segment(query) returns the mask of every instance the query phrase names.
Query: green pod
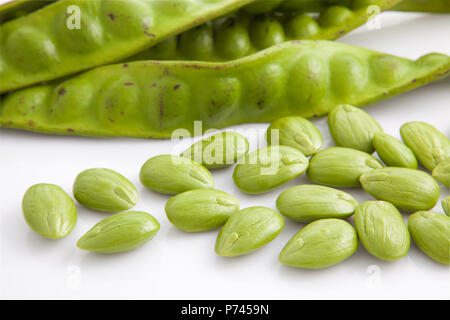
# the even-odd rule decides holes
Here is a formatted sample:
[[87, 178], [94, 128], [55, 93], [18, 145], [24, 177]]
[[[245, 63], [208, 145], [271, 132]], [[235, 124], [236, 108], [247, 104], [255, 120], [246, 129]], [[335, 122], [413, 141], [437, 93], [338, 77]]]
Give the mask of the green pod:
[[389, 261], [393, 261], [399, 259], [408, 253], [410, 246], [410, 237], [407, 226], [400, 213], [391, 203], [383, 201], [367, 201], [360, 204], [355, 211], [355, 225], [358, 235], [367, 251], [374, 256], [382, 260]]
[[241, 159], [233, 172], [233, 178], [235, 185], [242, 191], [251, 194], [257, 194], [267, 192], [283, 184], [300, 175], [306, 171], [308, 167], [308, 160], [299, 150], [286, 146], [269, 146], [252, 152]]
[[320, 219], [309, 224], [292, 237], [280, 253], [279, 261], [285, 265], [309, 269], [319, 269], [328, 267], [336, 264], [348, 258], [357, 250], [358, 244], [358, 238], [355, 230], [348, 222], [338, 219]]
[[233, 214], [228, 220], [220, 231], [216, 240], [215, 251], [218, 255], [226, 257], [232, 257], [247, 254], [252, 252], [276, 238], [284, 227], [284, 221], [281, 215], [277, 212], [271, 209], [263, 207], [251, 207], [239, 211]]
[[[173, 42], [174, 46], [167, 50], [167, 44], [161, 43], [141, 52], [129, 59], [130, 61], [141, 60], [175, 60], [218, 61], [225, 61], [237, 59], [257, 52], [262, 49], [279, 44], [286, 41], [299, 40], [333, 40], [341, 37], [356, 28], [366, 23], [375, 15], [392, 7], [402, 0], [380, 0], [362, 3], [350, 6], [339, 2], [327, 3], [323, 6], [315, 8], [321, 13], [316, 17], [306, 14], [307, 10], [312, 8], [309, 4], [300, 2], [295, 10], [284, 10], [285, 0], [281, 2], [281, 6], [276, 6], [280, 0], [263, 0], [244, 7], [236, 13], [226, 17], [221, 17], [209, 22], [209, 26], [203, 26], [197, 31], [205, 31], [212, 26], [213, 30], [209, 31], [207, 36], [193, 38], [186, 35], [200, 32], [190, 30], [177, 36]], [[187, 37], [191, 38], [192, 42], [185, 44], [183, 39]], [[377, 5], [377, 11], [371, 10], [373, 5]]]
[[339, 105], [331, 110], [328, 116], [328, 124], [331, 135], [338, 146], [355, 149], [372, 154], [374, 150], [372, 142], [375, 134], [378, 133], [383, 132], [383, 130], [379, 123], [371, 116], [367, 112], [349, 105]]
[[361, 186], [359, 179], [362, 174], [383, 167], [382, 163], [378, 159], [367, 153], [353, 149], [338, 147], [332, 147], [322, 150], [311, 158], [307, 174], [308, 178], [313, 182], [320, 184], [337, 187], [357, 187]]
[[287, 42], [242, 59], [223, 63], [214, 63], [183, 61], [145, 61], [100, 67], [58, 83], [27, 88], [7, 96], [0, 107], [0, 126], [57, 134], [101, 136], [121, 136], [150, 138], [170, 138], [174, 134], [194, 133], [194, 121], [202, 121], [202, 129], [219, 128], [250, 122], [268, 122], [281, 117], [293, 115], [309, 118], [326, 114], [338, 104], [367, 105], [447, 76], [450, 66], [449, 57], [441, 54], [430, 54], [413, 61], [337, 42], [321, 41]]
[[439, 187], [433, 178], [426, 173], [421, 171], [407, 168], [403, 168], [387, 167], [388, 168], [376, 169], [368, 172], [361, 175], [360, 181], [364, 190], [377, 199], [387, 201], [396, 206], [399, 210], [407, 212], [412, 212], [431, 209], [435, 206], [439, 199], [440, 193]]
[[427, 12], [438, 13], [450, 13], [450, 0], [406, 0], [402, 1], [393, 7], [392, 10], [405, 11]]
[[268, 145], [277, 145], [277, 144], [289, 146], [297, 149], [306, 156], [311, 156], [319, 151], [323, 144], [323, 138], [318, 128], [310, 121], [304, 118], [296, 116], [286, 117], [280, 118], [272, 122], [267, 131], [266, 137]]
[[135, 206], [138, 200], [138, 192], [134, 185], [127, 179], [113, 170], [100, 168], [86, 170], [79, 174], [76, 179], [73, 186], [73, 192], [75, 199], [86, 207], [96, 210], [108, 212], [115, 212], [127, 210]]
[[0, 93], [63, 77], [98, 66], [118, 62], [150, 47], [165, 38], [232, 11], [255, 0], [223, 0], [213, 1], [207, 0], [191, 1], [169, 0], [135, 0], [131, 1], [115, 0], [99, 0], [93, 1], [72, 0], [68, 1], [57, 1], [20, 19], [12, 20], [2, 25], [0, 36], [3, 40], [0, 55]]
[[31, 229], [43, 237], [51, 239], [57, 239], [62, 238], [70, 234], [75, 226], [77, 219], [77, 210], [73, 201], [60, 187], [50, 184], [37, 184], [29, 188], [24, 195], [22, 202], [22, 207], [25, 220]]
[[297, 222], [308, 222], [319, 219], [332, 218], [345, 218], [352, 215], [359, 203], [349, 194], [339, 190], [323, 186], [313, 185], [301, 185], [292, 187], [282, 192], [276, 200], [277, 209], [285, 216]]
[[450, 187], [450, 157], [446, 159], [439, 162], [432, 172], [432, 176], [437, 180], [448, 187]]
[[84, 235], [78, 240], [77, 245], [80, 249], [90, 251], [97, 253], [106, 253], [104, 254], [118, 253], [132, 250], [141, 246], [153, 238], [159, 230], [160, 226], [159, 222], [152, 216], [148, 213], [135, 211], [117, 213], [100, 221]]
[[151, 158], [145, 162], [140, 171], [140, 179], [143, 185], [147, 188], [154, 191], [166, 194], [176, 194], [195, 189], [206, 188], [214, 188], [214, 182], [211, 174], [206, 168], [190, 159], [185, 158], [172, 155], [160, 155]]
[[41, 8], [53, 2], [53, 0], [10, 0], [5, 3], [0, 4], [0, 23], [4, 23], [4, 22], [24, 16]]
[[237, 160], [248, 153], [249, 147], [248, 140], [242, 135], [230, 131], [226, 131], [203, 139], [195, 143], [182, 153], [181, 156], [191, 159], [209, 169], [221, 168], [236, 163]]
[[400, 133], [405, 143], [414, 153], [421, 164], [426, 168], [431, 171], [442, 161], [443, 161], [450, 157], [450, 140], [441, 132], [433, 126], [424, 122], [412, 121], [401, 126]]
[[442, 264], [449, 265], [450, 263], [450, 217], [438, 213], [421, 211], [411, 215], [408, 220], [408, 227], [412, 238], [418, 247], [427, 255], [432, 259]]
[[417, 160], [412, 150], [404, 144], [390, 135], [382, 132], [377, 132], [374, 136], [373, 141], [373, 145], [377, 153], [380, 158], [387, 166], [396, 167], [403, 167], [407, 168], [416, 169], [418, 165]]
[[441, 202], [443, 209], [447, 216], [450, 216], [450, 196], [447, 197]]
[[197, 232], [206, 231], [218, 228], [225, 224], [231, 215], [239, 210], [239, 200], [233, 196], [223, 191], [212, 189], [196, 189], [179, 194], [169, 199], [165, 206], [165, 211], [169, 220], [173, 225], [182, 230], [188, 232]]

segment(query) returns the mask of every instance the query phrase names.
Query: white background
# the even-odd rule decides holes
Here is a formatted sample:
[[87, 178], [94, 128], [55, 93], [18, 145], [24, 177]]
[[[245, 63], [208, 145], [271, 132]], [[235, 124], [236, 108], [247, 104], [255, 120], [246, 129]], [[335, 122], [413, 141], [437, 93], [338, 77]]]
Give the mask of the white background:
[[[284, 244], [303, 226], [289, 221], [278, 238], [253, 254], [232, 259], [216, 256], [213, 250], [217, 231], [189, 234], [178, 230], [167, 221], [163, 208], [168, 197], [145, 190], [138, 179], [139, 168], [149, 157], [168, 152], [174, 147], [167, 141], [128, 139], [107, 139], [49, 136], [5, 129], [0, 130], [0, 298], [94, 298], [157, 299], [305, 299], [332, 298], [450, 298], [450, 267], [435, 263], [412, 245], [409, 255], [395, 262], [383, 262], [369, 255], [361, 245], [356, 253], [343, 263], [327, 269], [312, 271], [286, 267], [277, 262], [278, 255]], [[72, 182], [80, 171], [95, 167], [107, 167], [122, 173], [136, 185], [140, 193], [140, 200], [135, 209], [149, 212], [161, 222], [161, 229], [153, 240], [135, 251], [113, 255], [99, 255], [79, 250], [75, 245], [78, 238], [106, 215], [88, 210], [77, 204], [79, 215], [77, 226], [69, 236], [61, 240], [45, 240], [31, 231], [22, 217], [21, 198], [28, 187], [37, 183], [53, 183], [61, 186], [71, 195]], [[450, 15], [384, 13], [379, 19], [381, 30], [370, 30], [365, 26], [340, 40], [352, 44], [411, 58], [433, 51], [450, 54]], [[418, 120], [430, 122], [449, 136], [450, 130], [450, 83], [448, 79], [368, 107], [367, 111], [379, 121], [387, 132], [399, 138], [399, 127], [407, 121]], [[213, 172], [217, 187], [238, 197], [242, 208], [259, 205], [275, 208], [275, 199], [280, 192], [296, 184], [309, 183], [303, 175], [271, 193], [255, 196], [244, 195], [231, 183], [233, 167]], [[333, 146], [324, 117], [313, 122], [322, 130], [326, 146]], [[360, 189], [347, 190], [360, 201], [373, 199]], [[268, 124], [251, 124], [235, 127], [241, 129], [257, 128], [264, 132]], [[448, 188], [441, 185], [442, 198], [449, 194]], [[434, 211], [444, 212], [438, 203]], [[256, 148], [256, 142], [252, 141], [251, 150]]]

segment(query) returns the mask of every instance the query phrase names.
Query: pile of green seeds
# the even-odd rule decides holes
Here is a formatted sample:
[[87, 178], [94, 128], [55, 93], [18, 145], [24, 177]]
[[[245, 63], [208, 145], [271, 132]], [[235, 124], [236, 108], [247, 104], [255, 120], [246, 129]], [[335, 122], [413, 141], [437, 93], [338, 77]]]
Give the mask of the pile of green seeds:
[[[450, 265], [450, 196], [441, 202], [446, 215], [430, 211], [440, 199], [440, 191], [437, 181], [450, 187], [450, 140], [432, 125], [421, 122], [408, 122], [401, 127], [402, 142], [385, 133], [379, 123], [366, 112], [349, 105], [338, 105], [330, 112], [328, 120], [330, 132], [337, 146], [322, 149], [322, 135], [315, 125], [304, 118], [293, 116], [278, 119], [269, 126], [267, 133], [268, 146], [249, 153], [249, 142], [242, 135], [228, 131], [211, 136], [196, 143], [179, 155], [158, 155], [145, 162], [140, 171], [140, 180], [145, 187], [153, 191], [171, 195], [165, 206], [166, 217], [176, 227], [186, 232], [201, 232], [220, 228], [214, 250], [220, 256], [231, 257], [251, 253], [276, 238], [284, 227], [284, 217], [307, 225], [291, 238], [279, 255], [279, 261], [285, 265], [313, 269], [328, 267], [347, 259], [357, 250], [359, 239], [370, 254], [384, 261], [397, 260], [407, 254], [412, 239], [423, 252], [439, 263]], [[132, 183], [117, 172], [107, 169], [90, 169], [78, 174], [73, 187], [73, 195], [78, 202], [91, 209], [106, 212], [116, 212], [91, 228], [78, 242], [78, 248], [99, 253], [114, 253], [132, 250], [142, 245], [154, 237], [160, 228], [159, 222], [147, 212], [128, 211], [138, 202], [138, 191]], [[72, 199], [58, 186], [38, 183], [27, 190], [22, 203], [25, 218], [29, 226], [41, 236], [52, 239], [65, 238], [73, 229], [77, 220], [76, 208]], [[276, 210], [259, 206], [241, 209], [239, 200], [226, 192], [215, 189], [211, 170], [235, 164], [233, 179], [235, 184], [243, 193], [260, 194], [275, 189], [305, 172], [312, 183], [291, 187], [280, 194], [276, 201]], [[349, 194], [335, 188], [361, 187], [378, 200], [359, 203]], [[411, 213], [406, 224], [400, 212]], [[345, 220], [354, 214], [354, 227]], [[433, 174], [418, 169], [418, 163]], [[382, 161], [371, 155], [375, 150]]]

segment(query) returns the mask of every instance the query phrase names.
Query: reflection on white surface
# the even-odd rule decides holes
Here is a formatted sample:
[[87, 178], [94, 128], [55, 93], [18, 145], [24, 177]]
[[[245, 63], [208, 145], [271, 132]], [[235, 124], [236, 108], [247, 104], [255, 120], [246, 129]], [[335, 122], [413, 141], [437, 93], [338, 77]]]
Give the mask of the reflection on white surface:
[[[139, 168], [151, 156], [168, 152], [168, 140], [113, 139], [49, 136], [13, 130], [0, 129], [0, 298], [79, 298], [214, 299], [260, 299], [377, 298], [450, 298], [450, 271], [448, 267], [433, 262], [413, 244], [407, 256], [395, 262], [383, 262], [368, 254], [361, 245], [354, 255], [342, 263], [324, 270], [304, 270], [286, 267], [277, 262], [278, 255], [284, 245], [303, 225], [286, 220], [286, 227], [278, 238], [252, 255], [229, 259], [216, 256], [213, 249], [217, 231], [194, 234], [188, 234], [178, 230], [168, 222], [163, 209], [168, 197], [145, 190], [138, 180]], [[135, 209], [149, 212], [161, 222], [161, 229], [152, 241], [135, 251], [114, 255], [97, 255], [77, 250], [76, 242], [88, 229], [107, 215], [85, 209], [78, 204], [79, 220], [73, 233], [64, 239], [53, 241], [40, 238], [27, 227], [22, 216], [20, 204], [25, 190], [32, 184], [43, 182], [58, 184], [71, 195], [72, 182], [80, 171], [95, 167], [106, 167], [117, 171], [129, 178], [139, 188], [140, 200]], [[446, 30], [450, 30], [449, 16], [440, 15], [386, 13], [382, 17], [380, 30], [368, 30], [365, 26], [341, 40], [344, 42], [415, 59], [431, 50], [450, 54], [450, 44]], [[446, 134], [450, 134], [450, 83], [448, 79], [365, 108], [384, 128], [386, 132], [398, 138], [400, 125], [408, 121], [419, 120], [431, 123]], [[252, 196], [241, 193], [232, 182], [233, 167], [213, 171], [217, 187], [240, 198], [242, 208], [259, 204], [275, 209], [275, 200], [279, 193], [294, 185], [309, 182], [304, 175], [267, 194]], [[324, 136], [325, 147], [333, 145], [328, 131], [326, 118], [314, 120]], [[360, 189], [345, 189], [360, 201], [373, 199]], [[251, 124], [234, 127], [242, 129], [265, 129], [268, 124]], [[441, 185], [441, 199], [449, 194], [448, 188]], [[256, 149], [256, 141], [250, 141], [252, 150]], [[443, 213], [439, 203], [434, 210]]]

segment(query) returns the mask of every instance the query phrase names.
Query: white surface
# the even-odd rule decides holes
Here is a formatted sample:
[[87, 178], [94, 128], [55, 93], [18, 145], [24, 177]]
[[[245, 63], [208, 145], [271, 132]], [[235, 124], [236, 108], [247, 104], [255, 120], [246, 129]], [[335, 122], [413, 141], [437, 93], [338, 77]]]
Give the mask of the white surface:
[[[312, 271], [284, 267], [277, 260], [278, 254], [290, 237], [300, 229], [301, 225], [289, 221], [279, 237], [256, 253], [233, 259], [226, 259], [215, 255], [213, 249], [217, 231], [189, 235], [179, 231], [168, 222], [162, 207], [168, 197], [145, 190], [138, 180], [138, 172], [143, 162], [152, 156], [170, 152], [174, 146], [168, 141], [155, 141], [131, 139], [104, 139], [50, 136], [0, 129], [0, 298], [89, 298], [200, 299], [296, 299], [345, 298], [450, 298], [450, 271], [448, 267], [433, 262], [413, 245], [408, 255], [397, 262], [382, 262], [369, 255], [361, 245], [356, 254], [341, 264], [324, 270]], [[28, 187], [36, 183], [55, 183], [71, 194], [71, 186], [77, 174], [86, 168], [105, 167], [116, 170], [126, 176], [138, 187], [141, 199], [135, 209], [149, 212], [161, 222], [161, 230], [151, 242], [132, 252], [114, 255], [98, 255], [81, 251], [74, 246], [78, 238], [106, 215], [87, 210], [79, 205], [79, 220], [71, 236], [57, 241], [43, 239], [32, 232], [26, 225], [21, 212], [21, 198]], [[365, 26], [340, 41], [412, 58], [434, 51], [450, 54], [450, 16], [387, 13], [380, 18], [381, 30], [369, 30]], [[399, 138], [399, 127], [407, 121], [420, 120], [433, 124], [448, 135], [450, 131], [450, 82], [446, 80], [368, 107], [367, 111], [379, 121], [387, 132]], [[259, 204], [275, 208], [275, 199], [280, 192], [294, 185], [308, 182], [304, 175], [270, 193], [257, 196], [249, 196], [239, 192], [232, 182], [232, 168], [213, 172], [217, 187], [240, 198], [242, 208]], [[326, 117], [315, 121], [324, 135], [326, 146], [332, 145], [326, 123]], [[348, 191], [361, 201], [372, 199], [369, 195], [358, 189]], [[263, 133], [268, 124], [237, 126], [240, 129], [258, 128]], [[448, 194], [448, 189], [441, 185], [442, 198]], [[439, 203], [434, 211], [443, 212]], [[254, 140], [250, 148], [256, 149]]]

